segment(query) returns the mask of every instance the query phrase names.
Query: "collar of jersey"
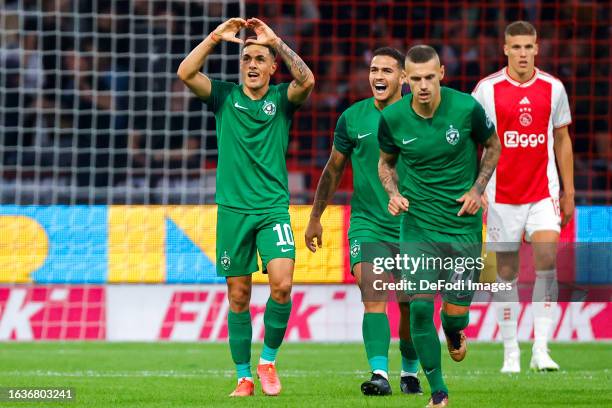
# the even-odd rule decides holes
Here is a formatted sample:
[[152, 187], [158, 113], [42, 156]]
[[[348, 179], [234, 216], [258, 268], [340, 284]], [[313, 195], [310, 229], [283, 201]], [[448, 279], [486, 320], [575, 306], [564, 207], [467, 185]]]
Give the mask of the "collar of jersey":
[[425, 121], [429, 121], [429, 124], [435, 118], [437, 114], [440, 110], [444, 102], [444, 98], [442, 94], [444, 92], [445, 94], [446, 90], [445, 92], [446, 87], [442, 86], [440, 88], [441, 100], [439, 106], [430, 118], [425, 118], [421, 116], [416, 112], [412, 106], [413, 95], [412, 93], [408, 94], [410, 97], [408, 103], [409, 108], [410, 112], [412, 115], [420, 120]]
[[382, 112], [382, 110], [379, 110], [375, 104], [376, 100], [374, 96], [373, 96], [366, 99], [370, 100], [370, 107], [371, 107], [375, 110], [379, 112]]
[[244, 85], [245, 84], [240, 84], [239, 87], [241, 95], [242, 97], [243, 95], [244, 99], [252, 103], [255, 103], [260, 102], [266, 100], [266, 99], [269, 94], [273, 84], [269, 84], [269, 87], [267, 92], [259, 99], [252, 99], [247, 95], [245, 93], [243, 89]]
[[538, 78], [539, 70], [537, 67], [534, 67], [534, 72], [531, 78], [527, 81], [523, 83], [519, 82], [510, 77], [507, 66], [503, 70], [504, 75], [507, 81], [511, 83], [512, 85], [523, 88], [527, 87], [533, 84], [536, 80]]

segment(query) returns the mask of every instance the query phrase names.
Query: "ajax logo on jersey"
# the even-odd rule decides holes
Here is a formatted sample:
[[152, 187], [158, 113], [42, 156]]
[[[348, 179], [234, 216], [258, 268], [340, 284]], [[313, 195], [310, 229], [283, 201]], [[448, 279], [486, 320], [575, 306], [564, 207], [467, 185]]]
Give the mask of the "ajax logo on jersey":
[[527, 107], [523, 107], [519, 109], [520, 114], [519, 117], [519, 121], [522, 126], [530, 126], [533, 121], [531, 114], [531, 108]]
[[546, 137], [543, 133], [537, 134], [520, 134], [516, 131], [505, 131], [504, 134], [504, 143], [505, 147], [509, 148], [526, 147], [536, 147], [539, 145], [544, 145], [546, 142]]

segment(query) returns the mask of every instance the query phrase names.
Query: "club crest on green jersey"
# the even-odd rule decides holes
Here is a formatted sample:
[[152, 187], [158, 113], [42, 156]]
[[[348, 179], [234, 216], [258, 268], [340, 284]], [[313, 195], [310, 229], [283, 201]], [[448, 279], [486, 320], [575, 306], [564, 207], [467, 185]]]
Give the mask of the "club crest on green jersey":
[[262, 109], [267, 115], [272, 116], [276, 113], [276, 106], [273, 102], [269, 101], [264, 101], [262, 108]]
[[446, 132], [446, 139], [448, 143], [452, 145], [456, 145], [458, 142], [460, 138], [460, 134], [458, 130], [453, 127], [453, 125], [450, 125], [448, 130]]
[[224, 251], [223, 255], [220, 259], [221, 263], [221, 265], [225, 271], [229, 270], [231, 266], [231, 260], [229, 256], [227, 255], [227, 251]]
[[356, 239], [351, 246], [350, 249], [350, 251], [351, 257], [355, 258], [356, 257], [359, 255], [360, 251], [360, 245]]

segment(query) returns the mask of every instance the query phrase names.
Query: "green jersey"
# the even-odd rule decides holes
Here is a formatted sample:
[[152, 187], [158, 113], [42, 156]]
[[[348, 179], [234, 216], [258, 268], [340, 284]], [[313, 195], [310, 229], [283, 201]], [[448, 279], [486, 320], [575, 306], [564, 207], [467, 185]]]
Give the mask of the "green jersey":
[[350, 157], [353, 170], [353, 193], [351, 201], [351, 213], [349, 237], [364, 234], [385, 237], [399, 238], [399, 218], [391, 215], [387, 208], [389, 197], [382, 186], [378, 176], [378, 162], [380, 157], [378, 139], [378, 129], [381, 113], [374, 103], [375, 99], [372, 97], [356, 103], [343, 112], [338, 120], [334, 134], [334, 147], [340, 152]]
[[494, 126], [482, 107], [472, 96], [446, 87], [441, 87], [441, 103], [434, 114], [433, 118], [425, 119], [416, 114], [411, 105], [412, 94], [405, 95], [401, 101], [397, 102], [383, 111], [380, 122], [379, 135], [380, 148], [385, 152], [399, 155], [398, 164], [402, 166], [403, 173], [399, 180], [399, 192], [409, 200], [409, 209], [403, 216], [403, 223], [425, 229], [445, 232], [449, 234], [468, 234], [482, 229], [482, 216], [481, 211], [474, 215], [465, 214], [461, 216], [456, 216], [463, 204], [455, 201], [472, 187], [477, 177], [479, 165], [477, 154], [477, 144], [481, 144], [494, 134]]
[[218, 147], [218, 158], [216, 188], [216, 203], [231, 208], [235, 211], [254, 214], [286, 210], [289, 204], [288, 177], [285, 158], [287, 150], [292, 116], [297, 107], [288, 100], [287, 95], [288, 83], [270, 86], [268, 91], [260, 100], [253, 100], [243, 93], [242, 86], [234, 83], [212, 80], [212, 88], [210, 97], [206, 102], [215, 115]]

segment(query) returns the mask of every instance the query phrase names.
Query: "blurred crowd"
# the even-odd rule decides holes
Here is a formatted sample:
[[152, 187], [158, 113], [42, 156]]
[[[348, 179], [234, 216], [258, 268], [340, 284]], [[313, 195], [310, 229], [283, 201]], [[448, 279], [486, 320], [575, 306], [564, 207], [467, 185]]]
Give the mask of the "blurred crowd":
[[[6, 3], [3, 13], [3, 44], [1, 52], [4, 88], [0, 99], [3, 104], [3, 177], [64, 177], [79, 186], [102, 187], [133, 181], [153, 186], [165, 175], [171, 176], [178, 171], [181, 176], [197, 177], [203, 154], [215, 155], [215, 140], [211, 132], [206, 132], [206, 119], [200, 102], [192, 98], [174, 73], [184, 54], [215, 25], [222, 21], [225, 7], [201, 2], [193, 4], [145, 1], [24, 0]], [[218, 60], [208, 68], [218, 72], [225, 68]]]
[[[540, 50], [537, 65], [560, 78], [567, 88], [574, 118], [571, 130], [575, 140], [577, 189], [584, 191], [583, 202], [612, 202], [612, 159], [610, 127], [610, 3], [605, 1], [562, 1], [554, 0], [505, 2], [503, 6], [485, 2], [392, 1], [388, 0], [353, 1], [311, 0], [281, 1], [247, 0], [242, 7], [239, 1], [93, 0], [5, 0], [0, 19], [0, 82], [1, 169], [3, 180], [15, 183], [48, 179], [87, 190], [126, 186], [155, 188], [170, 180], [198, 180], [204, 168], [215, 168], [216, 152], [214, 121], [201, 102], [191, 96], [174, 74], [182, 58], [225, 18], [243, 14], [262, 18], [309, 64], [318, 80], [314, 94], [296, 116], [288, 158], [290, 172], [301, 175], [302, 196], [308, 196], [329, 153], [332, 131], [339, 113], [356, 100], [371, 96], [368, 81], [368, 66], [372, 50], [381, 46], [393, 46], [403, 51], [417, 43], [430, 43], [438, 49], [446, 69], [447, 85], [469, 93], [479, 79], [501, 68], [505, 62], [502, 50], [504, 25], [511, 20], [527, 19], [538, 27]], [[216, 79], [238, 80], [238, 46], [225, 42], [209, 60], [205, 68]], [[280, 80], [289, 80], [288, 72], [281, 67]]]

